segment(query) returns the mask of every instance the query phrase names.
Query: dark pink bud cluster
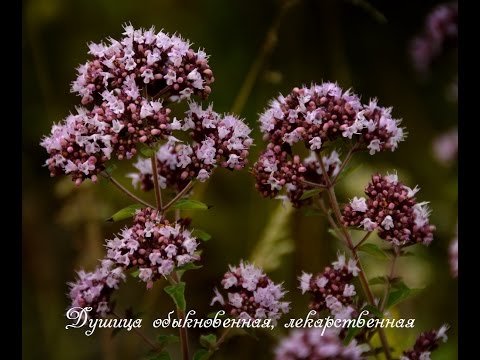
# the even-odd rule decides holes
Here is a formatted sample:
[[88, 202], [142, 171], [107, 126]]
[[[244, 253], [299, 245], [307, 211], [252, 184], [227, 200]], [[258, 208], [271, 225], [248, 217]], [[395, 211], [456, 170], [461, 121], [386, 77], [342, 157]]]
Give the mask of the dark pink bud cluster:
[[184, 99], [189, 99], [192, 94], [206, 99], [211, 91], [210, 85], [214, 80], [213, 74], [208, 63], [208, 57], [203, 50], [194, 51], [191, 47], [191, 43], [176, 35], [170, 35], [161, 31], [156, 32], [154, 26], [148, 30], [142, 29], [135, 29], [130, 25], [124, 25], [124, 37], [119, 41], [109, 38], [107, 44], [102, 43], [89, 45], [89, 53], [94, 57], [79, 67], [77, 79], [72, 83], [71, 91], [82, 97], [82, 104], [88, 104], [92, 102], [101, 101], [104, 91], [111, 92], [126, 92], [129, 102], [138, 101], [142, 98], [165, 96], [171, 101], [180, 101]]
[[215, 288], [215, 295], [211, 303], [211, 306], [217, 302], [224, 307], [228, 315], [246, 320], [251, 319], [270, 319], [275, 321], [279, 319], [281, 315], [289, 312], [289, 303], [281, 300], [285, 294], [281, 284], [274, 284], [262, 270], [248, 263], [241, 262], [238, 267], [230, 266], [230, 270], [225, 274], [221, 282], [223, 289], [227, 291], [226, 298]]
[[299, 277], [301, 293], [309, 293], [312, 298], [309, 308], [318, 312], [327, 309], [334, 315], [340, 315], [346, 312], [350, 312], [353, 310], [348, 306], [353, 303], [353, 298], [356, 294], [355, 287], [351, 282], [354, 276], [357, 276], [360, 270], [356, 265], [356, 261], [352, 259], [347, 261], [344, 255], [339, 254], [337, 261], [333, 262], [331, 266], [327, 266], [322, 273], [315, 276], [305, 272]]
[[365, 193], [368, 199], [354, 197], [343, 209], [343, 221], [345, 226], [360, 227], [367, 231], [377, 230], [379, 237], [398, 246], [406, 246], [421, 243], [428, 245], [433, 239], [434, 226], [429, 223], [430, 211], [426, 202], [417, 203], [415, 195], [419, 190], [418, 186], [412, 189], [398, 181], [398, 177], [396, 174], [384, 176], [377, 174], [372, 177], [372, 181], [366, 186]]
[[114, 239], [106, 241], [107, 258], [113, 261], [119, 266], [126, 268], [138, 268], [138, 278], [147, 283], [147, 287], [151, 287], [154, 280], [167, 276], [176, 268], [198, 260], [200, 256], [196, 253], [198, 243], [190, 231], [186, 229], [178, 223], [170, 224], [167, 219], [162, 218], [156, 209], [146, 208], [141, 210], [137, 210], [132, 227], [123, 229]]
[[82, 270], [77, 272], [78, 278], [75, 283], [69, 283], [70, 290], [69, 295], [72, 302], [70, 308], [81, 308], [92, 307], [92, 311], [88, 315], [95, 317], [103, 317], [110, 313], [113, 309], [110, 299], [114, 290], [117, 289], [120, 282], [125, 280], [125, 275], [122, 267], [116, 266], [112, 260], [103, 260], [100, 266], [96, 268], [93, 272], [86, 272]]
[[360, 360], [365, 358], [362, 354], [364, 351], [361, 346], [358, 346], [356, 340], [352, 340], [348, 345], [344, 345], [337, 332], [331, 328], [326, 329], [316, 328], [311, 328], [307, 329], [296, 329], [291, 332], [289, 336], [283, 339], [279, 344], [275, 350], [275, 360], [299, 360], [303, 359], [328, 360]]
[[414, 345], [413, 349], [408, 350], [403, 352], [403, 356], [399, 360], [430, 360], [430, 356], [432, 351], [436, 350], [441, 343], [446, 341], [447, 337], [446, 333], [448, 329], [448, 325], [444, 325], [438, 330], [433, 330], [426, 332], [421, 333], [418, 337]]
[[[232, 115], [227, 114], [221, 115], [213, 111], [211, 106], [204, 110], [198, 103], [190, 102], [185, 118], [181, 120], [174, 119], [171, 125], [173, 130], [182, 130], [189, 133], [192, 139], [192, 144], [170, 137], [167, 143], [161, 146], [157, 152], [157, 168], [161, 187], [172, 187], [181, 191], [190, 180], [196, 179], [202, 182], [207, 180], [215, 167], [220, 166], [232, 170], [240, 170], [246, 165], [250, 147], [253, 141], [249, 135], [251, 130], [243, 121]], [[152, 167], [149, 159], [139, 159], [135, 166], [139, 172], [129, 174], [135, 187], [140, 182], [142, 190], [148, 190], [152, 188]]]
[[449, 4], [442, 4], [435, 7], [427, 17], [425, 23], [423, 33], [415, 38], [412, 42], [410, 50], [412, 59], [415, 67], [419, 72], [426, 72], [429, 68], [434, 60], [438, 57], [447, 46], [457, 46], [458, 36], [458, 3], [451, 3]]
[[[315, 152], [311, 152], [309, 156], [302, 160], [298, 155], [294, 155], [291, 159], [286, 151], [282, 150], [279, 145], [268, 144], [266, 151], [261, 154], [257, 162], [254, 164], [252, 172], [256, 180], [256, 189], [265, 197], [284, 199], [288, 199], [296, 208], [309, 203], [312, 199], [301, 200], [302, 196], [306, 190], [313, 188], [303, 181], [312, 182], [323, 185], [325, 184], [321, 167]], [[327, 156], [322, 156], [323, 162], [329, 176], [334, 177], [337, 175], [341, 164], [338, 153], [334, 150]], [[286, 195], [278, 195], [283, 189], [286, 189]]]

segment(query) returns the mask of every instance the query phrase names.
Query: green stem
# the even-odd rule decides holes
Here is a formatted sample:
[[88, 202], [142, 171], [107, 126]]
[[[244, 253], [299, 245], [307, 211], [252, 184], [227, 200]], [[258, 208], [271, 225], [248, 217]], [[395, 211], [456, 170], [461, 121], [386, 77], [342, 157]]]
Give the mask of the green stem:
[[392, 259], [392, 261], [390, 265], [390, 269], [385, 290], [384, 296], [381, 303], [380, 307], [380, 311], [384, 311], [391, 287], [391, 281], [393, 280], [395, 272], [395, 268], [399, 254], [399, 250], [395, 245], [394, 250], [394, 255]]
[[159, 183], [158, 177], [157, 160], [157, 156], [155, 151], [151, 157], [152, 171], [152, 175], [154, 186], [156, 203], [156, 207], [159, 211], [163, 210], [161, 190]]
[[173, 205], [181, 198], [191, 189], [193, 185], [193, 181], [190, 181], [179, 193], [162, 208], [162, 212], [164, 212]]
[[[182, 359], [185, 360], [189, 360], [189, 352], [188, 335], [187, 328], [184, 326], [179, 327], [180, 343], [181, 350], [182, 354]], [[181, 323], [184, 325], [185, 315], [185, 311], [177, 307], [177, 316], [180, 321], [181, 319]], [[180, 283], [179, 282], [179, 278], [176, 272], [173, 272], [171, 276], [170, 275], [171, 281], [171, 283], [176, 284]]]
[[312, 187], [317, 188], [325, 189], [326, 187], [325, 185], [305, 180], [300, 180], [300, 182], [301, 182]]
[[101, 172], [100, 175], [105, 178], [120, 190], [129, 197], [133, 200], [142, 204], [148, 207], [153, 207], [151, 208], [155, 207], [143, 200], [132, 193], [128, 190], [109, 174], [105, 172]]
[[279, 9], [270, 27], [267, 32], [259, 53], [254, 62], [251, 66], [239, 91], [235, 99], [231, 109], [232, 113], [240, 114], [251, 92], [261, 70], [266, 60], [273, 50], [278, 41], [277, 33], [284, 15], [288, 9], [298, 2], [298, 0], [285, 0]]
[[[154, 351], [159, 352], [162, 350], [160, 346], [157, 345], [142, 332], [137, 328], [133, 327], [134, 332], [146, 342]], [[118, 319], [121, 319], [121, 317], [117, 314], [114, 312], [112, 312], [112, 315]]]
[[232, 329], [232, 327], [231, 327], [224, 329], [224, 330], [221, 335], [213, 346], [209, 349], [207, 354], [205, 356], [205, 360], [210, 358], [213, 354], [215, 352], [219, 349], [220, 345], [225, 341], [227, 336]]
[[345, 168], [351, 159], [355, 151], [358, 149], [357, 144], [354, 144], [350, 149], [341, 165], [339, 170], [337, 174], [333, 180], [332, 181], [332, 186], [333, 186], [337, 183], [339, 176], [341, 173]]
[[[370, 305], [377, 307], [375, 303], [375, 299], [369, 284], [359, 256], [351, 238], [350, 234], [347, 229], [343, 224], [340, 208], [335, 193], [334, 187], [328, 174], [325, 165], [321, 156], [318, 156], [318, 158], [324, 179], [327, 186], [327, 192], [332, 210], [336, 220], [337, 226], [341, 231], [345, 241], [355, 260], [360, 271], [359, 274], [359, 278], [364, 292]], [[391, 360], [392, 358], [390, 347], [383, 328], [379, 328], [378, 331], [384, 352], [387, 360]]]
[[360, 245], [361, 246], [370, 236], [373, 232], [371, 231], [370, 232], [366, 232], [368, 233], [354, 246], [354, 248], [356, 251]]

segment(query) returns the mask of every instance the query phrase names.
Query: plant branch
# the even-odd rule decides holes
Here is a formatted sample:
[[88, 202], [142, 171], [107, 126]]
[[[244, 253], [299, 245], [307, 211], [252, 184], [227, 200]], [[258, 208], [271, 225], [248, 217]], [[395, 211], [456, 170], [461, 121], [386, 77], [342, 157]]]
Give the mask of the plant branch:
[[[185, 360], [189, 360], [189, 353], [188, 334], [186, 326], [181, 326], [180, 328], [179, 326], [180, 344], [182, 355], [182, 359]], [[177, 316], [180, 321], [181, 319], [181, 323], [184, 325], [185, 315], [185, 311], [177, 307]], [[170, 277], [172, 285], [173, 284], [178, 284], [179, 282], [179, 278], [176, 272], [175, 273], [174, 271]]]
[[[159, 352], [163, 349], [158, 345], [157, 345], [140, 330], [138, 328], [134, 327], [133, 328], [134, 332], [146, 342], [154, 351]], [[111, 313], [118, 319], [122, 319], [117, 313], [113, 312]]]
[[343, 240], [346, 244], [346, 242], [340, 230], [339, 230], [337, 225], [331, 215], [329, 211], [324, 203], [323, 199], [320, 193], [319, 203], [320, 207], [325, 214], [330, 225], [337, 234], [339, 238]]
[[261, 48], [254, 62], [251, 66], [239, 91], [235, 99], [231, 109], [232, 113], [240, 114], [249, 96], [261, 70], [269, 55], [270, 55], [278, 41], [277, 34], [282, 20], [287, 10], [299, 1], [297, 0], [284, 0], [275, 17], [273, 20], [271, 25], [266, 34]]
[[225, 329], [224, 330], [221, 335], [215, 343], [208, 351], [208, 352], [205, 356], [205, 360], [210, 358], [213, 354], [215, 352], [219, 349], [220, 345], [225, 341], [227, 336], [231, 330], [233, 328], [231, 327]]
[[358, 149], [357, 144], [354, 144], [350, 149], [341, 165], [339, 170], [337, 174], [333, 180], [332, 181], [332, 186], [336, 184], [341, 173], [345, 168], [348, 164], [352, 157], [355, 151]]
[[191, 189], [193, 185], [193, 181], [190, 181], [179, 193], [175, 195], [175, 197], [166, 204], [162, 209], [163, 213], [164, 212], [173, 205], [182, 197]]
[[319, 188], [324, 189], [327, 187], [325, 185], [316, 183], [315, 182], [311, 182], [306, 180], [301, 180], [299, 181], [307, 185], [311, 186], [315, 188]]
[[354, 248], [356, 251], [360, 245], [361, 246], [370, 236], [373, 232], [371, 231], [370, 232], [366, 232], [368, 233], [354, 246]]
[[384, 311], [388, 297], [389, 293], [391, 289], [391, 282], [394, 277], [395, 272], [395, 268], [399, 254], [399, 250], [398, 247], [394, 246], [394, 255], [392, 259], [392, 261], [390, 265], [390, 269], [389, 274], [387, 279], [388, 281], [385, 288], [385, 292], [380, 307], [380, 311]]
[[[324, 179], [327, 186], [327, 194], [336, 220], [337, 226], [341, 231], [343, 235], [348, 247], [357, 263], [359, 270], [359, 278], [364, 292], [370, 305], [377, 307], [375, 301], [372, 291], [368, 283], [368, 281], [357, 251], [354, 245], [349, 232], [343, 224], [340, 208], [336, 196], [333, 184], [327, 172], [326, 167], [321, 156], [318, 156], [318, 158]], [[387, 360], [391, 360], [392, 357], [389, 345], [383, 328], [379, 328], [378, 331], [384, 352]]]
[[105, 178], [109, 181], [125, 194], [130, 198], [135, 201], [140, 203], [145, 206], [154, 208], [154, 206], [143, 200], [132, 193], [122, 185], [114, 178], [109, 174], [105, 172], [101, 172], [100, 175]]
[[152, 171], [152, 176], [154, 185], [156, 204], [156, 208], [161, 211], [162, 211], [162, 205], [163, 207], [162, 200], [161, 190], [158, 179], [157, 158], [156, 152], [155, 151], [151, 157]]

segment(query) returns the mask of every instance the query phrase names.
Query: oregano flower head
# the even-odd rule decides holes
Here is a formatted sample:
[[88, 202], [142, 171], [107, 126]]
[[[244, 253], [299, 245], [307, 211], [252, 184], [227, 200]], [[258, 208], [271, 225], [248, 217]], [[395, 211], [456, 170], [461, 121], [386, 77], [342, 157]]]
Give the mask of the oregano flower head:
[[430, 211], [428, 207], [428, 202], [417, 202], [415, 195], [419, 190], [418, 186], [412, 189], [399, 181], [396, 173], [387, 175], [374, 174], [372, 180], [365, 189], [366, 198], [359, 198], [355, 197], [343, 208], [343, 221], [345, 226], [361, 228], [366, 231], [372, 231], [377, 230], [379, 237], [398, 246], [406, 246], [421, 243], [428, 245], [433, 239], [434, 226], [429, 223]]
[[218, 302], [225, 310], [228, 315], [244, 319], [270, 319], [274, 321], [278, 320], [281, 316], [289, 311], [289, 303], [281, 300], [286, 293], [281, 284], [276, 284], [260, 269], [251, 264], [242, 261], [238, 266], [230, 266], [229, 270], [224, 276], [221, 282], [223, 289], [227, 293], [226, 297], [217, 289], [215, 289], [215, 295], [211, 303], [211, 306]]

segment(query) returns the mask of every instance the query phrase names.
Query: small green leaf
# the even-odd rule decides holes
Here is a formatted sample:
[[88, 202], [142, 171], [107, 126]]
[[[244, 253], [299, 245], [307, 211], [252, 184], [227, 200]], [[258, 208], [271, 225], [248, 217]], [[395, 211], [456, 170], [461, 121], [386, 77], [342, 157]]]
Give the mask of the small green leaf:
[[343, 242], [344, 241], [342, 237], [338, 232], [331, 228], [329, 228], [328, 231], [329, 235], [330, 234], [337, 239]]
[[402, 278], [393, 278], [395, 279], [391, 279], [390, 282], [392, 284], [392, 288], [396, 290], [402, 291], [406, 291], [411, 290], [401, 279]]
[[192, 235], [199, 239], [203, 241], [207, 241], [211, 239], [211, 235], [204, 231], [200, 229], [195, 229], [192, 231]]
[[407, 299], [417, 294], [421, 289], [412, 288], [408, 288], [404, 283], [401, 287], [401, 289], [390, 292], [388, 298], [387, 297], [386, 308], [390, 308]]
[[386, 284], [388, 283], [388, 279], [384, 276], [379, 276], [372, 278], [369, 281], [370, 286], [371, 285], [375, 285]]
[[413, 256], [414, 254], [414, 253], [410, 251], [400, 250], [399, 254], [396, 253], [395, 250], [391, 249], [386, 249], [385, 252], [390, 255], [393, 256], [401, 256], [399, 257]]
[[171, 360], [171, 358], [168, 352], [164, 351], [160, 352], [162, 353], [155, 354], [148, 357], [147, 360]]
[[208, 210], [210, 207], [202, 202], [195, 200], [183, 199], [179, 199], [172, 207], [173, 209], [186, 210]]
[[385, 251], [380, 248], [379, 246], [374, 244], [368, 243], [369, 244], [364, 244], [359, 247], [357, 251], [361, 251], [378, 258], [385, 259], [389, 258]]
[[209, 358], [210, 356], [210, 352], [209, 354], [208, 350], [202, 349], [200, 349], [196, 351], [193, 357], [193, 360], [205, 360]]
[[184, 292], [185, 290], [185, 283], [183, 282], [179, 282], [179, 283], [165, 287], [164, 290], [173, 300], [176, 305], [178, 309], [185, 310], [186, 308], [186, 304]]
[[325, 190], [320, 188], [314, 188], [316, 189], [311, 189], [304, 192], [303, 193], [299, 200], [305, 200], [310, 198], [318, 194], [323, 191]]
[[349, 327], [347, 333], [343, 342], [346, 345], [348, 345], [355, 336], [359, 334], [362, 329], [361, 327]]
[[117, 165], [116, 164], [112, 164], [105, 169], [105, 170], [108, 174], [112, 174], [117, 168]]
[[138, 277], [140, 272], [140, 269], [136, 269], [135, 271], [131, 272], [131, 276], [134, 277]]
[[141, 154], [146, 157], [148, 158], [152, 157], [155, 153], [155, 150], [149, 147], [142, 147], [140, 150]]
[[376, 307], [373, 306], [369, 304], [365, 306], [364, 306], [362, 310], [367, 310], [369, 313], [374, 315], [381, 319], [382, 318], [384, 317], [383, 313]]
[[202, 335], [200, 338], [200, 344], [207, 349], [212, 349], [215, 347], [217, 340], [217, 338], [215, 334], [210, 334], [206, 335]]
[[197, 265], [193, 263], [188, 263], [186, 264], [176, 268], [176, 271], [179, 277], [181, 277], [186, 271], [191, 270], [199, 269], [203, 267], [202, 265]]
[[157, 340], [161, 347], [164, 347], [170, 344], [177, 343], [180, 341], [179, 337], [175, 335], [159, 335], [157, 338]]
[[126, 219], [131, 217], [135, 214], [136, 210], [143, 208], [143, 205], [139, 204], [132, 204], [118, 211], [109, 218], [108, 217], [107, 221], [114, 222]]

